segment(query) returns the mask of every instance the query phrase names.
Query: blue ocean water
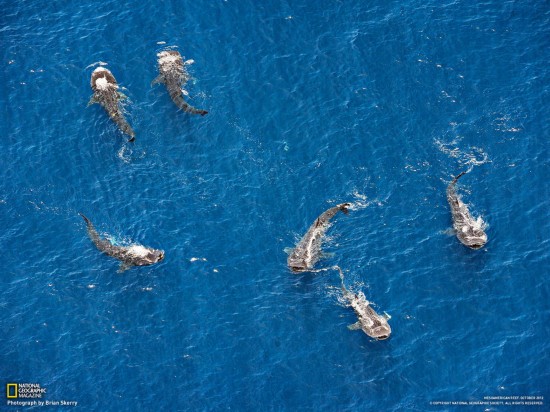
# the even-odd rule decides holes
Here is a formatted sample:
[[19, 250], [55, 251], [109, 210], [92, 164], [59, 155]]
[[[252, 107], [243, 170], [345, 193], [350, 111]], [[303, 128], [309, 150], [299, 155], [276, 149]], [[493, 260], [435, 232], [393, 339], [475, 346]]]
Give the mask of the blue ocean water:
[[[78, 410], [339, 410], [465, 410], [452, 405], [430, 404], [437, 401], [481, 401], [488, 396], [544, 396], [544, 407], [518, 406], [515, 410], [543, 410], [550, 403], [550, 285], [549, 158], [550, 10], [546, 1], [248, 1], [4, 1], [0, 15], [1, 73], [0, 88], [0, 241], [1, 251], [0, 383], [33, 381], [47, 388], [46, 400], [78, 400]], [[341, 304], [336, 272], [294, 275], [286, 267], [285, 247], [292, 247], [322, 211], [345, 200], [355, 203], [349, 216], [337, 216], [325, 248], [333, 254], [317, 266], [339, 265], [345, 270], [347, 287], [363, 290], [378, 312], [391, 314], [391, 339], [378, 342], [345, 327], [357, 320], [352, 309]], [[194, 61], [188, 101], [211, 112], [202, 119], [177, 111], [163, 86], [149, 87], [157, 72], [155, 53], [170, 45]], [[97, 62], [105, 62], [131, 100], [125, 106], [137, 140], [130, 145], [98, 105], [87, 108], [90, 75]], [[78, 212], [86, 213], [101, 231], [118, 239], [164, 249], [167, 258], [158, 265], [117, 273], [118, 263], [93, 248]], [[454, 174], [472, 168], [458, 186], [472, 212], [487, 221], [489, 242], [481, 251], [468, 250], [447, 230], [452, 226], [444, 189]], [[467, 410], [512, 410], [502, 405], [472, 407]]]

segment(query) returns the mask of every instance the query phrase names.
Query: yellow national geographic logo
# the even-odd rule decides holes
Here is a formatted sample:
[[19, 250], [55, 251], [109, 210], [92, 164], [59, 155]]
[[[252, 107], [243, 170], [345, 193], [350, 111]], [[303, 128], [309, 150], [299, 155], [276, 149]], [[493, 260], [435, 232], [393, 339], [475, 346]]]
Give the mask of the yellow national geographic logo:
[[8, 383], [6, 389], [7, 398], [10, 399], [14, 399], [18, 398], [18, 384], [16, 383]]

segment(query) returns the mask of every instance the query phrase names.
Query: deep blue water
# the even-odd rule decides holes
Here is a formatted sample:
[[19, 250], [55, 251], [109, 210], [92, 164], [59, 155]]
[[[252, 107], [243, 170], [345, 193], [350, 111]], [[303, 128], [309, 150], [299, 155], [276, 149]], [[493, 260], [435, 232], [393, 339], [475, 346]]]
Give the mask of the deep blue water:
[[[0, 382], [34, 382], [48, 389], [46, 400], [77, 400], [79, 410], [351, 410], [465, 410], [429, 402], [483, 400], [485, 396], [544, 395], [544, 407], [518, 407], [514, 410], [543, 410], [550, 404], [550, 282], [549, 160], [550, 8], [546, 1], [247, 1], [175, 2], [3, 0], [0, 16], [1, 81], [0, 86], [0, 289]], [[346, 327], [357, 320], [351, 309], [340, 304], [336, 272], [294, 275], [286, 267], [285, 247], [292, 247], [321, 212], [344, 200], [354, 202], [354, 211], [336, 218], [325, 249], [333, 254], [317, 266], [340, 265], [346, 272], [347, 286], [364, 292], [378, 311], [390, 313], [393, 335], [380, 343]], [[156, 53], [166, 46], [177, 46], [182, 55], [194, 60], [189, 101], [211, 112], [202, 119], [177, 111], [163, 86], [149, 87], [157, 74]], [[89, 108], [91, 64], [105, 61], [131, 100], [125, 107], [137, 139], [128, 144], [98, 105]], [[86, 213], [101, 231], [119, 239], [164, 249], [167, 259], [158, 265], [117, 273], [118, 263], [93, 248], [78, 212]], [[444, 189], [454, 173], [472, 168], [458, 186], [472, 212], [488, 222], [489, 244], [480, 251], [468, 250], [447, 230], [452, 226]], [[466, 410], [510, 410], [502, 406], [476, 406]]]

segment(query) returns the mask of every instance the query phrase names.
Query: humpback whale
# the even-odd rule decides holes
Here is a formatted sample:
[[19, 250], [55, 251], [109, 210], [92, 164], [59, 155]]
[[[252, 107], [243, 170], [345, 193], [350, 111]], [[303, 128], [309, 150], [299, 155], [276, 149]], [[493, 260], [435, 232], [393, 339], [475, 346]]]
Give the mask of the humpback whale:
[[94, 93], [90, 99], [88, 106], [95, 103], [99, 103], [106, 111], [111, 119], [116, 123], [120, 130], [130, 136], [129, 141], [135, 141], [135, 133], [132, 128], [127, 122], [119, 105], [119, 100], [127, 98], [118, 89], [119, 87], [113, 74], [107, 69], [103, 67], [98, 67], [92, 72], [90, 84]]
[[318, 260], [322, 257], [321, 248], [321, 244], [325, 233], [330, 226], [330, 220], [340, 211], [347, 214], [351, 203], [343, 203], [329, 209], [319, 216], [304, 235], [295, 248], [290, 251], [287, 261], [288, 267], [294, 272], [301, 272], [310, 271]]
[[102, 252], [121, 261], [120, 271], [124, 271], [132, 266], [146, 266], [159, 262], [164, 259], [164, 251], [142, 246], [143, 245], [117, 246], [108, 240], [100, 237], [90, 220], [85, 215], [81, 214], [80, 215], [86, 223], [89, 236], [96, 247]]
[[387, 321], [389, 319], [389, 315], [384, 316], [378, 315], [370, 305], [363, 292], [355, 293], [347, 289], [344, 284], [344, 276], [342, 270], [338, 267], [336, 267], [340, 273], [341, 283], [341, 287], [344, 297], [355, 312], [358, 318], [357, 322], [347, 327], [351, 330], [357, 330], [361, 329], [367, 335], [378, 340], [385, 340], [391, 335], [391, 329]]
[[177, 51], [173, 50], [166, 50], [157, 54], [158, 60], [158, 66], [160, 74], [153, 80], [152, 85], [159, 83], [164, 83], [173, 101], [179, 108], [188, 113], [195, 114], [206, 115], [208, 111], [195, 108], [183, 100], [183, 95], [188, 93], [181, 88], [190, 78], [190, 77], [185, 67], [193, 63], [192, 60], [183, 61], [181, 54]]
[[468, 172], [462, 172], [453, 179], [447, 188], [447, 197], [451, 210], [453, 223], [453, 227], [460, 242], [473, 249], [478, 249], [484, 246], [487, 241], [487, 236], [484, 230], [485, 224], [481, 217], [474, 219], [470, 213], [468, 207], [462, 201], [456, 190], [456, 183], [460, 177]]

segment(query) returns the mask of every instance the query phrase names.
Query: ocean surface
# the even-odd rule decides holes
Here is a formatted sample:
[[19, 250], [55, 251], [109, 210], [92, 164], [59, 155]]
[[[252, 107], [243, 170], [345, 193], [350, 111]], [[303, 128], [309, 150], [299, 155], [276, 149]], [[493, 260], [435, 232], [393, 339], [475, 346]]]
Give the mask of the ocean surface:
[[[42, 400], [79, 402], [62, 410], [131, 411], [168, 410], [307, 411], [548, 410], [550, 403], [550, 161], [550, 7], [547, 1], [178, 1], [88, 1], [2, 0], [0, 16], [0, 332], [0, 410], [28, 409], [7, 406], [4, 392], [7, 382], [36, 383], [48, 391]], [[317, 268], [342, 267], [347, 288], [364, 292], [378, 313], [389, 313], [393, 336], [382, 342], [346, 328], [358, 318], [343, 302], [337, 271], [293, 275], [287, 268], [285, 248], [293, 247], [320, 213], [342, 201], [354, 203], [349, 215], [336, 215]], [[156, 53], [171, 45], [191, 60], [188, 102], [211, 113], [201, 118], [177, 110], [163, 85], [149, 85], [157, 75]], [[104, 62], [127, 96], [126, 117], [136, 132], [136, 142], [129, 144], [99, 105], [88, 106], [91, 71]], [[94, 248], [79, 213], [85, 213], [102, 233], [123, 244], [137, 243], [165, 250], [166, 258], [160, 264], [118, 272], [119, 263]], [[487, 221], [488, 244], [478, 252], [465, 248], [454, 235], [445, 190], [453, 175], [470, 169], [457, 186], [472, 213]], [[500, 396], [543, 396], [543, 406], [480, 405], [461, 407], [447, 402], [477, 402]]]

